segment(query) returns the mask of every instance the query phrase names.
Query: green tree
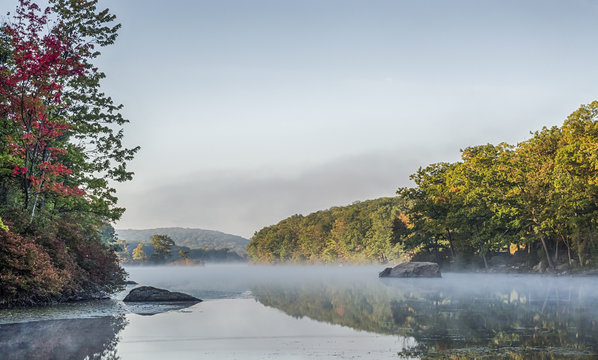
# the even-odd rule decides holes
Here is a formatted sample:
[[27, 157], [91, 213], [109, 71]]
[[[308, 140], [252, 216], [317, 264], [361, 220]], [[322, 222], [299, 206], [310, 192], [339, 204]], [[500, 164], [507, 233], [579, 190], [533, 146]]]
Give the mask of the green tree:
[[524, 243], [530, 246], [539, 241], [542, 245], [549, 266], [554, 269], [554, 265], [550, 255], [547, 242], [563, 230], [562, 223], [556, 216], [558, 205], [556, 201], [554, 181], [555, 157], [559, 146], [561, 135], [560, 128], [552, 127], [534, 133], [531, 139], [519, 143], [515, 151], [510, 165], [508, 169], [508, 175], [515, 186], [511, 190], [509, 194], [510, 204], [515, 217], [511, 228], [518, 230], [519, 240], [513, 242]]
[[178, 252], [180, 258], [184, 260], [188, 260], [189, 258], [189, 252], [188, 250], [180, 249]]
[[556, 216], [567, 220], [570, 237], [576, 250], [580, 264], [584, 265], [588, 256], [598, 256], [598, 110], [598, 100], [582, 106], [568, 117], [562, 127], [562, 137], [555, 160], [555, 193], [559, 206]]
[[438, 258], [440, 250], [448, 248], [451, 258], [454, 259], [457, 253], [455, 245], [455, 237], [458, 227], [456, 213], [462, 204], [456, 194], [455, 189], [450, 187], [450, 176], [457, 164], [441, 163], [436, 163], [420, 169], [410, 177], [417, 186], [413, 188], [401, 188], [396, 192], [401, 196], [412, 201], [412, 207], [408, 210], [409, 218], [413, 226], [410, 236], [404, 238], [407, 249], [418, 251], [423, 250], [436, 253]]
[[313, 213], [306, 216], [298, 215], [282, 220], [278, 224], [263, 228], [254, 235], [247, 247], [250, 257], [255, 261], [274, 263], [279, 262], [306, 262], [310, 263], [327, 262], [343, 262], [356, 263], [385, 262], [400, 258], [402, 246], [397, 243], [394, 224], [395, 220], [406, 208], [404, 199], [396, 198], [385, 198], [355, 203], [349, 206], [337, 207]]
[[151, 237], [151, 242], [154, 247], [154, 251], [152, 255], [152, 260], [156, 262], [165, 262], [170, 255], [171, 251], [171, 247], [175, 245], [175, 243], [169, 236], [161, 234], [156, 234]]

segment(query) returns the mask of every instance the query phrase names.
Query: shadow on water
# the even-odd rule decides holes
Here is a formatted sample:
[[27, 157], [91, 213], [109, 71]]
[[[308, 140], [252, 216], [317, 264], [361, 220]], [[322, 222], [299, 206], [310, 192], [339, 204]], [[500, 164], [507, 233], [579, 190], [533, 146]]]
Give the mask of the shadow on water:
[[[119, 340], [118, 334], [129, 324], [126, 317], [127, 313], [149, 316], [171, 311], [179, 311], [193, 305], [188, 303], [181, 304], [169, 303], [131, 303], [127, 304], [114, 300], [104, 300], [34, 308], [12, 309], [0, 312], [0, 318], [5, 323], [0, 323], [0, 359], [41, 359], [54, 359], [58, 360], [69, 359], [90, 359], [115, 360], [120, 358], [117, 354], [117, 347]], [[11, 320], [15, 323], [6, 323]]]
[[462, 359], [479, 358], [530, 359], [592, 359], [598, 357], [598, 296], [595, 280], [549, 277], [476, 274], [449, 274], [442, 279], [383, 279], [376, 281], [341, 281], [334, 279], [288, 283], [254, 284], [251, 289], [256, 299], [265, 305], [279, 309], [294, 317], [304, 317], [361, 330], [379, 333], [414, 337], [419, 345], [400, 354], [405, 357], [418, 357], [422, 359]]
[[116, 346], [118, 342], [118, 334], [125, 327], [127, 323], [124, 315], [95, 318], [52, 320], [48, 320], [25, 323], [8, 324], [0, 326], [0, 359], [14, 360], [29, 359], [96, 359], [115, 360], [119, 358], [116, 352]]

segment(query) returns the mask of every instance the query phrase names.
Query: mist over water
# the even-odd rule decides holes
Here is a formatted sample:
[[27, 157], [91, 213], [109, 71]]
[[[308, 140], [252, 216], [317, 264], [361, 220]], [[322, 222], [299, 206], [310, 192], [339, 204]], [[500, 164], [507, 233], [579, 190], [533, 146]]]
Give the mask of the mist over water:
[[168, 288], [172, 290], [193, 292], [194, 296], [203, 294], [202, 299], [245, 297], [245, 292], [255, 285], [283, 285], [292, 286], [296, 284], [330, 282], [341, 284], [384, 284], [424, 292], [442, 292], [457, 296], [468, 296], [474, 293], [486, 294], [495, 293], [509, 293], [513, 291], [524, 291], [532, 296], [542, 296], [555, 291], [554, 297], [569, 291], [578, 292], [580, 296], [598, 298], [598, 277], [553, 276], [549, 275], [525, 274], [450, 273], [444, 273], [441, 278], [400, 279], [378, 278], [378, 274], [385, 266], [354, 266], [332, 265], [324, 266], [304, 265], [272, 265], [268, 266], [239, 264], [215, 264], [200, 267], [126, 267], [129, 277], [140, 284]]
[[[121, 301], [126, 291], [105, 302], [0, 312], [0, 354], [9, 354], [18, 342], [20, 355], [65, 349], [77, 355], [83, 352], [106, 360], [117, 354], [121, 359], [163, 359], [176, 352], [178, 359], [233, 359], [337, 358], [376, 359], [435, 359], [457, 354], [463, 358], [590, 359], [598, 355], [598, 277], [585, 277], [468, 273], [445, 273], [442, 278], [420, 279], [379, 279], [378, 274], [384, 266], [265, 266], [238, 264], [224, 264], [195, 267], [127, 267], [130, 278], [140, 284], [184, 292], [200, 298], [205, 301], [187, 308], [152, 307], [140, 309]], [[52, 335], [53, 327], [71, 336]], [[23, 341], [26, 336], [39, 339], [29, 344]], [[103, 338], [102, 343], [90, 339], [94, 336]]]

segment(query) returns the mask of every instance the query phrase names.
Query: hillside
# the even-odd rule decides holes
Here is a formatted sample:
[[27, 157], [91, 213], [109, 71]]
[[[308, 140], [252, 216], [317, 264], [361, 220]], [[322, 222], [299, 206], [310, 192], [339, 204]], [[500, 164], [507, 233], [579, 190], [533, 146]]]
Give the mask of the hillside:
[[405, 226], [400, 215], [407, 207], [404, 199], [393, 197], [358, 202], [351, 205], [319, 211], [306, 216], [296, 215], [283, 220], [276, 224], [262, 229], [253, 236], [247, 248], [249, 255], [253, 261], [269, 263], [288, 262], [306, 262], [310, 263], [333, 262], [362, 263], [384, 262], [400, 257], [399, 237], [404, 233]]
[[171, 228], [139, 229], [140, 230], [130, 229], [117, 229], [116, 231], [119, 239], [123, 239], [130, 243], [136, 242], [149, 243], [152, 235], [157, 234], [162, 234], [167, 235], [179, 246], [183, 246], [192, 249], [230, 249], [243, 257], [247, 255], [246, 246], [249, 240], [239, 236], [228, 234], [217, 231], [198, 229], [173, 227]]

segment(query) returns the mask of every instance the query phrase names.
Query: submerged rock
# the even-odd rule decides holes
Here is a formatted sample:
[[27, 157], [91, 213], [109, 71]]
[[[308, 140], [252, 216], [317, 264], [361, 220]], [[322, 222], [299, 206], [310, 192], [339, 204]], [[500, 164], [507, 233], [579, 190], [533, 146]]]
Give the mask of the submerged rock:
[[409, 277], [441, 277], [441, 274], [439, 270], [439, 266], [437, 263], [429, 262], [406, 262], [398, 265], [393, 268], [387, 268], [379, 273], [379, 277], [402, 277], [400, 278]]
[[149, 286], [143, 286], [132, 289], [123, 301], [126, 302], [196, 302], [194, 303], [203, 301], [190, 295], [178, 292], [172, 292], [164, 289], [160, 289]]

